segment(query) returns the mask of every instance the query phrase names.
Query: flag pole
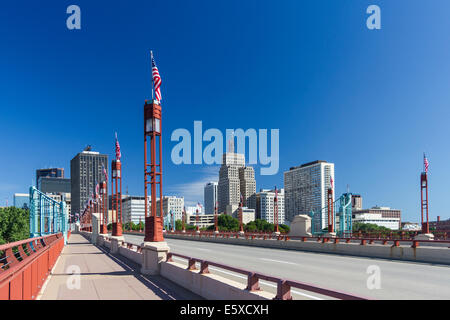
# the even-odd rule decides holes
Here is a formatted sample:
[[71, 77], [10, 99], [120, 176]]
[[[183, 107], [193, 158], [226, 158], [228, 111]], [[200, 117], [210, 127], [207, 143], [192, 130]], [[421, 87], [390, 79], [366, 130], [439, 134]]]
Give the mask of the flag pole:
[[151, 52], [151, 75], [152, 83], [152, 87], [151, 92], [152, 90], [152, 103], [154, 99], [154, 88], [153, 73], [153, 53], [151, 49], [150, 54]]

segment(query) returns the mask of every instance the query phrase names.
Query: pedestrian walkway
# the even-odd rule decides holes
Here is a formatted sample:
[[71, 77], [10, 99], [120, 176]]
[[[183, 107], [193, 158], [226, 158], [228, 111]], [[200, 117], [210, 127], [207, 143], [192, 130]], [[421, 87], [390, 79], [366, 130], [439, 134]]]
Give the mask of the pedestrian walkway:
[[[202, 298], [166, 279], [159, 276], [144, 276], [139, 273], [139, 265], [121, 256], [112, 255], [104, 249], [93, 245], [80, 234], [72, 234], [62, 252], [52, 272], [37, 299], [48, 300], [198, 300]], [[73, 272], [79, 272], [79, 284], [77, 288], [77, 275]]]

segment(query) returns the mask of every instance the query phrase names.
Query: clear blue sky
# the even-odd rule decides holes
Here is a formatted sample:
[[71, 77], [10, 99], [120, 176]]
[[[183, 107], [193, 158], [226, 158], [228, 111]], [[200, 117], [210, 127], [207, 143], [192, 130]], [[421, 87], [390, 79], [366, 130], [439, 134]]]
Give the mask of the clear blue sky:
[[[280, 170], [276, 176], [257, 176], [257, 189], [283, 185], [283, 172], [292, 166], [319, 159], [335, 162], [337, 195], [349, 189], [363, 196], [364, 206], [382, 205], [402, 209], [404, 221], [419, 221], [419, 176], [422, 166], [422, 153], [426, 151], [430, 162], [430, 213], [433, 220], [438, 214], [447, 219], [450, 214], [446, 202], [450, 194], [449, 146], [450, 82], [449, 1], [314, 0], [166, 1], [75, 1], [10, 1], [3, 3], [0, 12], [0, 131], [0, 202], [2, 206], [16, 192], [27, 192], [37, 168], [55, 166], [70, 172], [70, 160], [89, 143], [97, 152], [114, 154], [114, 131], [118, 132], [122, 151], [124, 188], [128, 187], [130, 194], [143, 194], [143, 159], [142, 112], [144, 100], [151, 97], [149, 50], [153, 50], [162, 77], [164, 148], [164, 186], [166, 194], [184, 195], [189, 202], [203, 201], [202, 184], [208, 180], [218, 180], [218, 168], [201, 165], [173, 165], [169, 153], [175, 143], [170, 141], [171, 132], [180, 127], [193, 132], [193, 120], [202, 120], [204, 128], [280, 129]], [[369, 30], [366, 26], [366, 9], [372, 3], [381, 7], [382, 30]], [[81, 6], [81, 30], [66, 29], [66, 7], [72, 4]]]

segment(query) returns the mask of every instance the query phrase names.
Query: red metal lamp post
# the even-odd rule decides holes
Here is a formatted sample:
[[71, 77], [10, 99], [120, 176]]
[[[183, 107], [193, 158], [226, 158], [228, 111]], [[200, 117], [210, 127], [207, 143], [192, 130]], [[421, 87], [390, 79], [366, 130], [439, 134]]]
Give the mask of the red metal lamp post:
[[107, 182], [103, 181], [100, 188], [101, 202], [100, 218], [101, 222], [100, 229], [100, 234], [107, 234], [107, 222], [108, 218], [107, 205], [108, 198], [107, 191]]
[[216, 202], [214, 210], [215, 214], [215, 231], [213, 232], [217, 233], [219, 232], [218, 227], [218, 202]]
[[[163, 217], [162, 184], [162, 148], [161, 125], [161, 108], [160, 103], [156, 99], [149, 102], [145, 101], [144, 110], [144, 177], [145, 199], [145, 233], [144, 242], [160, 242], [164, 241], [163, 234]], [[151, 190], [151, 211], [149, 214], [147, 206], [148, 199], [148, 184], [150, 184]], [[160, 208], [158, 217], [156, 208], [157, 204], [157, 185], [159, 185], [159, 194], [161, 201], [159, 202]], [[157, 142], [159, 146], [159, 163], [156, 162], [157, 157], [156, 153], [157, 147]], [[148, 137], [150, 140], [150, 157], [147, 154]], [[148, 158], [150, 158], [150, 163], [148, 163]], [[150, 176], [150, 182], [147, 180]]]
[[280, 234], [279, 227], [278, 210], [278, 191], [275, 185], [275, 189], [274, 206], [274, 218], [275, 230], [275, 234], [279, 235]]
[[122, 181], [121, 168], [121, 164], [120, 160], [112, 160], [111, 168], [112, 170], [112, 203], [113, 211], [112, 232], [112, 236], [122, 236]]
[[332, 188], [328, 188], [327, 197], [327, 201], [328, 207], [327, 205], [328, 213], [328, 233], [332, 233], [334, 232], [333, 209], [333, 192]]

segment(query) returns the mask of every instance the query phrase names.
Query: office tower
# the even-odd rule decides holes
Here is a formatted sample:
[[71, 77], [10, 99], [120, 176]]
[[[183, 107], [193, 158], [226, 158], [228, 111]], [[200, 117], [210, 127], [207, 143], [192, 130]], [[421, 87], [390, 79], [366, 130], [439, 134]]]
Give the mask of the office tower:
[[243, 199], [243, 207], [246, 207], [250, 209], [256, 209], [256, 184], [254, 171], [254, 167], [243, 167], [239, 169], [240, 191], [242, 195]]
[[255, 196], [256, 190], [256, 185], [253, 167], [245, 167], [245, 155], [229, 152], [222, 155], [223, 157], [222, 165], [219, 172], [218, 193], [219, 213], [223, 213], [227, 211], [227, 206], [235, 206], [239, 205], [241, 193], [243, 197], [244, 206], [255, 209], [256, 205], [256, 200]]
[[[294, 216], [300, 214], [309, 215], [313, 212], [316, 216], [314, 229], [321, 230], [326, 227], [328, 222], [326, 206], [327, 204], [327, 190], [331, 187], [330, 178], [331, 176], [334, 182], [334, 164], [321, 160], [311, 162], [295, 167], [291, 167], [289, 171], [284, 172], [285, 204], [285, 220], [292, 221]], [[333, 199], [335, 199], [334, 194], [333, 188]]]
[[352, 194], [352, 211], [355, 210], [362, 210], [363, 206], [362, 205], [362, 196], [357, 194]]
[[73, 213], [79, 213], [84, 208], [87, 201], [94, 191], [96, 182], [100, 182], [105, 180], [102, 168], [102, 164], [107, 171], [108, 169], [108, 156], [100, 154], [99, 152], [91, 151], [90, 146], [83, 151], [75, 156], [71, 161], [71, 204]]
[[[133, 222], [133, 223], [137, 224], [140, 222], [145, 223], [145, 196], [128, 196], [122, 199], [122, 207], [123, 223]], [[151, 204], [151, 199], [152, 198], [148, 197], [148, 202], [147, 207], [149, 211]]]
[[205, 185], [204, 190], [204, 202], [205, 214], [214, 214], [215, 205], [218, 200], [217, 196], [218, 184], [217, 182], [210, 182]]
[[39, 177], [37, 185], [37, 189], [44, 193], [50, 193], [54, 194], [69, 193], [71, 192], [71, 179], [62, 178], [48, 177], [41, 177], [43, 176]]
[[36, 172], [36, 186], [38, 186], [39, 182], [39, 178], [42, 177], [60, 178], [64, 178], [64, 168], [48, 168], [46, 169], [37, 169]]
[[26, 209], [29, 209], [29, 201], [30, 195], [27, 193], [15, 193], [14, 196], [14, 207]]
[[[274, 223], [274, 206], [275, 190], [267, 189], [261, 189], [261, 191], [256, 194], [256, 218], [264, 220], [270, 223]], [[285, 194], [284, 189], [279, 189], [277, 198], [278, 206], [278, 224], [284, 224], [285, 220]]]
[[[182, 220], [182, 214], [184, 206], [184, 197], [168, 196], [163, 196], [163, 210], [164, 216], [171, 213], [172, 212], [174, 216], [175, 220]], [[161, 199], [157, 199], [157, 205], [156, 210], [158, 215], [159, 214], [160, 208], [159, 204]]]

